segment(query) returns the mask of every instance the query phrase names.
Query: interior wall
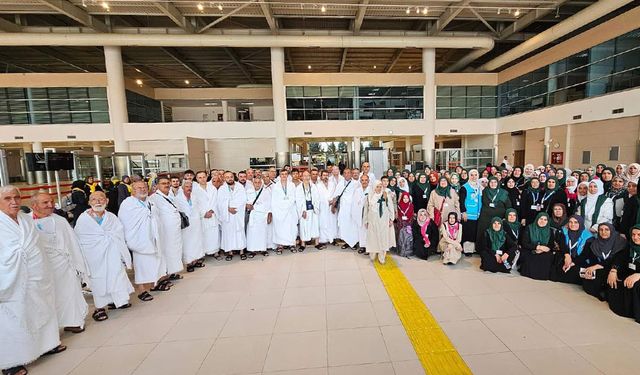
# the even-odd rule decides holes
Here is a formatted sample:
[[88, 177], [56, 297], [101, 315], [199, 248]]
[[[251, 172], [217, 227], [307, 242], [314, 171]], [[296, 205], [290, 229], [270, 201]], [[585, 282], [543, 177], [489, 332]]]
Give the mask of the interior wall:
[[208, 139], [208, 149], [211, 155], [211, 164], [212, 168], [225, 169], [233, 171], [239, 171], [249, 167], [249, 159], [252, 157], [274, 157], [275, 153], [275, 139], [261, 138], [249, 138], [245, 139]]
[[140, 152], [151, 155], [166, 154], [182, 154], [187, 153], [186, 140], [167, 140], [145, 141], [129, 141], [130, 152]]
[[[598, 121], [584, 124], [574, 125], [571, 132], [571, 144], [570, 148], [572, 164], [573, 168], [588, 166], [582, 163], [582, 155], [583, 151], [591, 151], [591, 165], [602, 163], [614, 165], [618, 163], [623, 163], [627, 164], [637, 161], [637, 154], [638, 142], [640, 131], [640, 116], [626, 118]], [[609, 153], [611, 146], [620, 146], [619, 157], [617, 161], [609, 160]]]
[[466, 147], [470, 149], [475, 149], [473, 148], [482, 149], [490, 149], [494, 147], [493, 142], [494, 135], [477, 135], [475, 136], [466, 136]]
[[525, 163], [528, 164], [530, 163], [537, 167], [543, 163], [544, 143], [544, 127], [539, 129], [533, 129], [525, 131]]
[[[208, 106], [206, 107], [172, 107], [173, 122], [193, 121], [194, 122], [214, 122], [218, 121], [218, 115], [223, 113], [221, 106]], [[251, 106], [250, 109], [251, 117], [252, 121], [273, 121], [274, 118], [272, 106]], [[229, 121], [236, 121], [236, 106], [228, 106], [229, 115]]]
[[516, 149], [512, 141], [512, 137], [510, 133], [503, 133], [498, 135], [498, 154], [496, 157], [497, 160], [501, 160], [506, 155], [511, 163], [513, 163], [514, 157], [514, 152]]
[[205, 159], [205, 140], [198, 138], [187, 137], [186, 141], [187, 143], [188, 162], [189, 168], [196, 171], [199, 170], [204, 170], [206, 166]]

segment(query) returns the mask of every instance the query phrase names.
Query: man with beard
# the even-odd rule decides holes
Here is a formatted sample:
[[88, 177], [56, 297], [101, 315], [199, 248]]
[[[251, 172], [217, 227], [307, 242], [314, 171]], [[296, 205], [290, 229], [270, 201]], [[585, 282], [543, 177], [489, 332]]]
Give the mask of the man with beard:
[[235, 181], [232, 172], [226, 171], [223, 175], [225, 184], [218, 189], [217, 205], [219, 218], [221, 225], [221, 248], [226, 254], [225, 260], [229, 261], [232, 260], [234, 251], [240, 251], [242, 261], [248, 258], [242, 251], [246, 247], [245, 226], [245, 217], [246, 193], [245, 189], [240, 183]]

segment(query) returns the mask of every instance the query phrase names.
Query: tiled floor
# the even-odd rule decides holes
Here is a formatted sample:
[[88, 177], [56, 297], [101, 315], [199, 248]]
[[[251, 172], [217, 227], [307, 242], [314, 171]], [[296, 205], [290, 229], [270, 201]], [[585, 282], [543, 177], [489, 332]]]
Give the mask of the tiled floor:
[[[131, 309], [111, 311], [108, 321], [97, 323], [88, 318], [86, 331], [80, 335], [65, 334], [62, 340], [69, 348], [66, 352], [39, 360], [30, 366], [30, 374], [75, 375], [179, 374], [185, 375], [267, 374], [328, 375], [423, 374], [422, 367], [370, 260], [353, 252], [332, 247], [322, 252], [309, 248], [305, 253], [261, 256], [245, 261], [235, 259], [231, 262], [208, 260], [206, 267], [186, 275], [171, 291], [157, 295], [154, 301], [142, 304], [136, 298]], [[464, 259], [454, 267], [444, 266], [435, 259], [429, 261], [395, 258], [398, 264], [475, 374], [637, 374], [640, 355], [640, 324], [614, 315], [607, 306], [584, 294], [579, 288], [550, 282], [540, 282], [513, 275], [485, 274], [478, 269], [478, 257]]]

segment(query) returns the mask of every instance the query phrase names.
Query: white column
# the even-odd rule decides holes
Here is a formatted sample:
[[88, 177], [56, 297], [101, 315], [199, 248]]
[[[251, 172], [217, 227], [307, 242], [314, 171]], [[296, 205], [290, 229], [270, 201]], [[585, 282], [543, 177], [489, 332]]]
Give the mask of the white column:
[[545, 165], [549, 163], [550, 162], [551, 132], [551, 128], [547, 126], [547, 127], [544, 128], [544, 145], [543, 164]]
[[229, 121], [228, 105], [228, 101], [226, 100], [222, 100], [222, 107], [221, 105], [222, 111], [222, 117], [224, 122]]
[[406, 137], [405, 140], [405, 150], [407, 164], [411, 162], [412, 150], [411, 139], [410, 137]]
[[436, 96], [435, 71], [435, 49], [431, 48], [422, 49], [422, 58], [423, 72], [425, 75], [424, 94], [424, 115], [425, 125], [422, 139], [423, 161], [428, 165], [433, 166], [433, 159], [435, 139], [435, 126], [436, 104], [435, 98]]
[[[46, 183], [46, 172], [44, 171], [36, 171], [35, 174], [36, 183], [38, 184], [42, 184]], [[44, 153], [43, 146], [41, 142], [33, 142], [32, 146], [33, 148], [33, 152], [36, 153]]]
[[110, 123], [113, 130], [114, 146], [115, 152], [129, 152], [128, 143], [124, 135], [124, 124], [128, 122], [128, 118], [125, 85], [121, 49], [119, 46], [104, 46], [105, 63], [107, 76], [107, 94], [109, 109]]
[[[94, 159], [96, 170], [96, 179], [102, 181], [102, 176], [101, 163], [100, 156], [98, 155], [94, 155]], [[97, 153], [101, 152], [101, 146], [99, 142], [94, 142], [92, 143], [93, 153]]]
[[494, 164], [499, 165], [502, 161], [502, 156], [504, 156], [505, 155], [500, 156], [498, 155], [499, 149], [499, 136], [498, 134], [494, 134], [493, 139], [494, 159]]
[[360, 155], [361, 142], [360, 137], [354, 137], [353, 140], [353, 147], [354, 155], [353, 166], [359, 168], [361, 164]]
[[284, 63], [285, 55], [284, 48], [278, 47], [271, 47], [271, 67], [273, 107], [274, 115], [274, 120], [276, 131], [275, 143], [276, 159], [276, 166], [279, 168], [289, 163], [288, 140], [286, 136], [286, 114], [284, 78]]
[[346, 162], [346, 164], [348, 168], [352, 168], [354, 164], [353, 149], [353, 143], [351, 142], [346, 142], [347, 148], [348, 159]]
[[23, 144], [23, 157], [21, 161], [21, 163], [23, 166], [23, 170], [28, 184], [33, 184], [34, 182], [34, 172], [28, 171], [26, 160], [26, 153], [31, 153], [32, 149], [30, 144]]
[[569, 124], [567, 125], [566, 136], [565, 150], [564, 161], [564, 167], [571, 168], [572, 164], [571, 155], [572, 155], [571, 151], [572, 143], [571, 145], [573, 129], [573, 124]]

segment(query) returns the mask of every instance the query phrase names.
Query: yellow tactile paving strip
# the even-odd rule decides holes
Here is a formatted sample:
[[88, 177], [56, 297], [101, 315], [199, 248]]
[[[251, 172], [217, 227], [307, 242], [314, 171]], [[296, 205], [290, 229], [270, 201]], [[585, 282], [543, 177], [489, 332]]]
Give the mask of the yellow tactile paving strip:
[[449, 374], [456, 375], [473, 374], [419, 296], [394, 261], [391, 256], [387, 256], [385, 265], [375, 262], [375, 267], [393, 304], [422, 365], [427, 375], [440, 375]]

